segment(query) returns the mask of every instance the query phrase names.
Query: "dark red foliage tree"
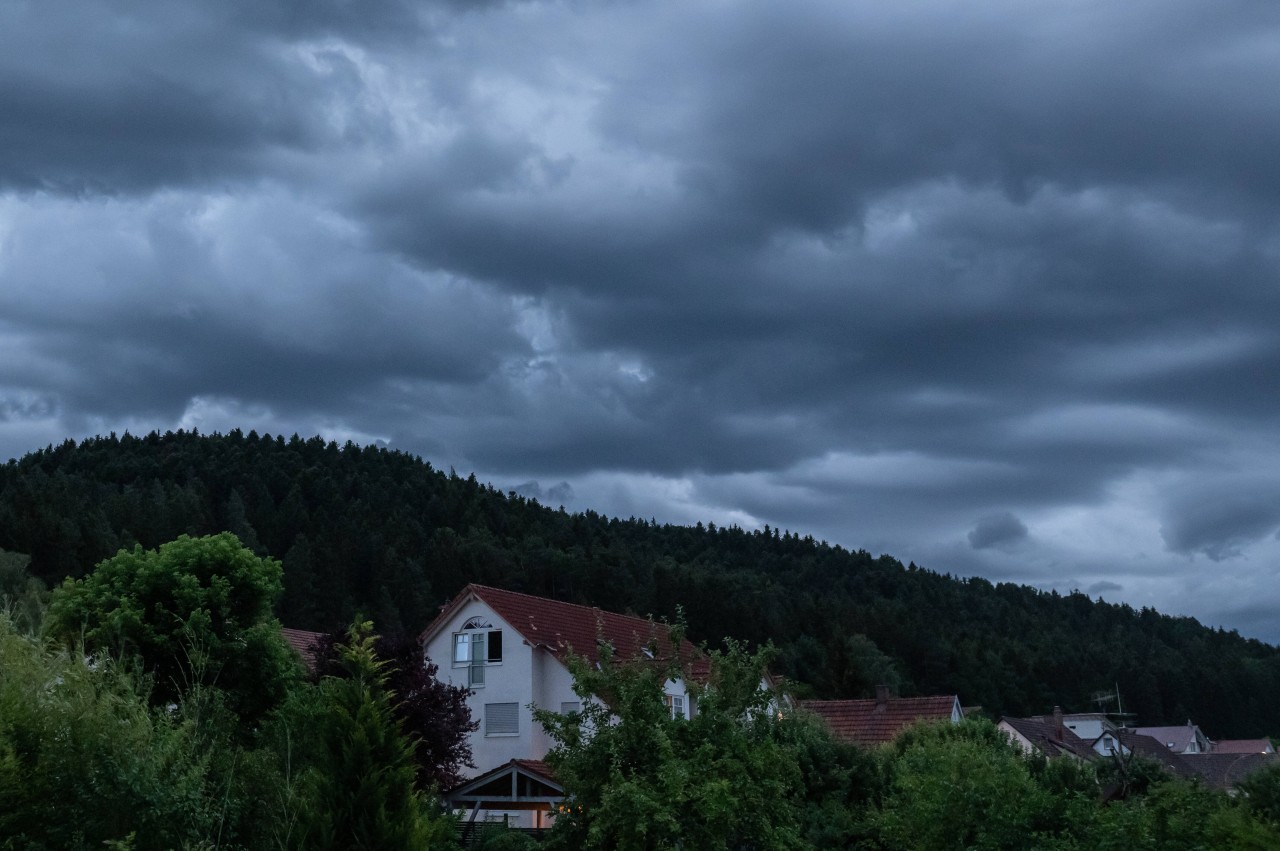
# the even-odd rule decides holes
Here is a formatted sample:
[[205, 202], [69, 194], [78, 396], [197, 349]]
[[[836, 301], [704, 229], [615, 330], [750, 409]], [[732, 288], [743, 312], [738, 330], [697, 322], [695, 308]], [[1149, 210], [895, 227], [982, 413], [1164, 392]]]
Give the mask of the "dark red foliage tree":
[[[395, 716], [403, 731], [416, 741], [417, 782], [420, 789], [427, 790], [434, 786], [443, 791], [461, 782], [460, 770], [464, 767], [473, 766], [468, 734], [478, 728], [478, 722], [472, 720], [466, 701], [469, 689], [445, 684], [437, 678], [437, 665], [424, 660], [421, 647], [415, 637], [402, 633], [378, 637], [375, 646], [377, 656], [388, 663], [388, 686], [395, 696]], [[318, 643], [316, 676], [346, 676], [344, 669], [338, 664], [336, 646], [344, 636], [331, 634]]]

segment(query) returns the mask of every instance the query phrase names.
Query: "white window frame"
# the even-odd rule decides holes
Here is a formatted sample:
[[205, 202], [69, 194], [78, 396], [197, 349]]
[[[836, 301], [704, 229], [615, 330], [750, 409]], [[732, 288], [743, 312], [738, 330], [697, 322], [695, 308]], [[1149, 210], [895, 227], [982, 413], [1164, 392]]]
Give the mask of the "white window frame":
[[501, 666], [502, 659], [490, 660], [490, 636], [496, 633], [498, 637], [499, 652], [505, 652], [502, 630], [493, 627], [479, 618], [472, 618], [464, 624], [462, 629], [453, 633], [452, 668], [467, 668], [467, 683], [470, 688], [484, 688], [487, 679], [485, 669], [491, 666]]

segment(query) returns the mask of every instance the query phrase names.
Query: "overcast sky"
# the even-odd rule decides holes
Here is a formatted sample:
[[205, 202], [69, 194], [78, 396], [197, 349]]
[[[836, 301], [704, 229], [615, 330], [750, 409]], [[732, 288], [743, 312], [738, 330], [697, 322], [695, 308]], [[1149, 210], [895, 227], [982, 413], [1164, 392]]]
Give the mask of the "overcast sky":
[[1280, 4], [1270, 0], [975, 0], [944, 2], [649, 0], [526, 2], [347, 0], [0, 0], [0, 459], [95, 433], [200, 427], [378, 441], [556, 505], [682, 523], [773, 525], [946, 572], [1090, 592], [1280, 641]]

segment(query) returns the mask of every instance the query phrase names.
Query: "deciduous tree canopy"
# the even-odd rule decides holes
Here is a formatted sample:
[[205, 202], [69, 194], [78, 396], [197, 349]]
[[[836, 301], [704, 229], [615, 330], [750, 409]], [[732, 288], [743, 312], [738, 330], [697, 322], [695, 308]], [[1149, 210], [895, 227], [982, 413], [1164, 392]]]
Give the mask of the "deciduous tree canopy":
[[51, 595], [50, 628], [67, 640], [82, 640], [87, 649], [118, 655], [135, 652], [154, 679], [153, 698], [162, 703], [173, 701], [197, 684], [217, 687], [228, 695], [233, 709], [243, 716], [255, 719], [281, 700], [290, 682], [300, 677], [299, 662], [285, 644], [271, 608], [281, 592], [281, 568], [277, 561], [258, 557], [229, 532], [204, 538], [181, 537], [152, 551], [138, 545], [102, 562], [82, 579], [68, 579]]

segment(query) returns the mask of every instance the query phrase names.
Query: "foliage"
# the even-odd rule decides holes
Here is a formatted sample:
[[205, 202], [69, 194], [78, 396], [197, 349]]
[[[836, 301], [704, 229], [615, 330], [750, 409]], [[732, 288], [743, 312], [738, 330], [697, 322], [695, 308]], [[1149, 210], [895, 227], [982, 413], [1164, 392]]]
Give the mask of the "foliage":
[[[478, 728], [478, 721], [473, 721], [467, 703], [468, 689], [450, 685], [437, 678], [438, 665], [423, 658], [421, 644], [405, 632], [390, 636], [377, 636], [374, 653], [386, 664], [385, 671], [387, 688], [396, 696], [393, 712], [400, 728], [414, 739], [418, 789], [449, 789], [462, 780], [461, 770], [472, 765], [469, 734]], [[338, 657], [338, 638], [330, 634], [322, 641], [317, 653], [317, 673], [322, 676], [347, 676], [347, 670]]]
[[467, 847], [472, 851], [537, 851], [539, 845], [537, 841], [523, 833], [509, 829], [503, 825], [483, 825], [478, 832], [477, 838]]
[[564, 715], [540, 709], [534, 713], [557, 744], [546, 757], [573, 804], [557, 818], [551, 839], [555, 848], [606, 848], [630, 851], [645, 849], [696, 848], [712, 851], [749, 847], [761, 850], [805, 848], [797, 821], [801, 775], [794, 753], [783, 745], [779, 729], [783, 724], [759, 686], [768, 654], [750, 654], [740, 645], [732, 643], [726, 651], [711, 654], [710, 684], [694, 692], [698, 712], [690, 719], [673, 718], [662, 698], [665, 681], [687, 675], [676, 662], [618, 662], [605, 646], [597, 669], [578, 657], [570, 661], [576, 692], [583, 698], [581, 711]]
[[556, 511], [467, 478], [437, 471], [413, 456], [376, 447], [236, 432], [209, 436], [188, 432], [69, 441], [0, 466], [0, 548], [31, 554], [31, 573], [53, 585], [124, 548], [157, 546], [180, 535], [251, 530], [263, 551], [284, 561], [287, 593], [282, 610], [290, 626], [326, 631], [351, 621], [357, 611], [375, 612], [384, 626], [397, 618], [410, 631], [428, 622], [439, 604], [471, 580], [604, 608], [674, 615], [677, 603], [685, 604], [694, 639], [717, 641], [730, 634], [756, 645], [774, 641], [786, 674], [810, 684], [818, 697], [867, 697], [870, 682], [898, 678], [902, 694], [955, 693], [995, 714], [1030, 715], [1055, 705], [1089, 710], [1092, 691], [1118, 683], [1126, 706], [1146, 724], [1181, 723], [1190, 715], [1215, 737], [1256, 737], [1280, 730], [1280, 650], [1228, 631], [1205, 628], [1192, 619], [979, 579], [963, 580], [780, 530], [706, 526], [682, 527]]
[[92, 652], [136, 653], [154, 680], [153, 700], [161, 704], [177, 702], [182, 694], [199, 685], [215, 685], [229, 694], [231, 709], [246, 719], [258, 718], [281, 700], [290, 684], [300, 676], [299, 663], [282, 639], [279, 623], [271, 616], [271, 607], [282, 589], [279, 563], [256, 556], [229, 533], [203, 538], [182, 537], [148, 552], [139, 545], [100, 563], [90, 575], [78, 580], [67, 579], [52, 595], [49, 614], [52, 631], [68, 640], [81, 640]]
[[0, 849], [96, 849], [111, 841], [128, 842], [133, 849], [170, 849], [214, 835], [221, 812], [208, 784], [208, 750], [193, 721], [149, 709], [144, 689], [126, 668], [103, 656], [90, 661], [77, 650], [48, 646], [35, 637], [21, 634], [7, 614], [0, 613]]
[[338, 660], [345, 670], [345, 677], [326, 677], [318, 687], [324, 711], [315, 734], [323, 746], [305, 782], [305, 803], [293, 841], [294, 847], [311, 851], [358, 849], [370, 850], [439, 848], [452, 844], [454, 825], [451, 818], [440, 813], [433, 814], [430, 802], [415, 791], [413, 744], [398, 729], [393, 712], [393, 696], [387, 686], [386, 664], [376, 658], [371, 623], [352, 625], [347, 643], [338, 647]]
[[834, 740], [825, 724], [810, 714], [787, 715], [787, 723], [778, 725], [779, 743], [796, 758], [803, 784], [800, 794], [800, 812], [798, 817], [808, 844], [819, 849], [854, 848], [866, 847], [876, 833], [871, 811], [884, 797], [886, 790], [886, 759], [878, 752]]
[[1019, 751], [999, 734], [989, 722], [966, 721], [961, 724], [914, 728], [895, 745], [896, 756], [891, 769], [891, 789], [879, 818], [882, 838], [887, 848], [938, 851], [945, 849], [1024, 849], [1048, 801], [1048, 794], [1035, 783]]
[[29, 557], [0, 550], [0, 608], [8, 612], [17, 628], [30, 632], [39, 632], [48, 598], [48, 592], [44, 582], [28, 573]]
[[1255, 773], [1239, 784], [1238, 789], [1242, 799], [1247, 805], [1248, 809], [1260, 819], [1280, 828], [1280, 766], [1272, 766]]

